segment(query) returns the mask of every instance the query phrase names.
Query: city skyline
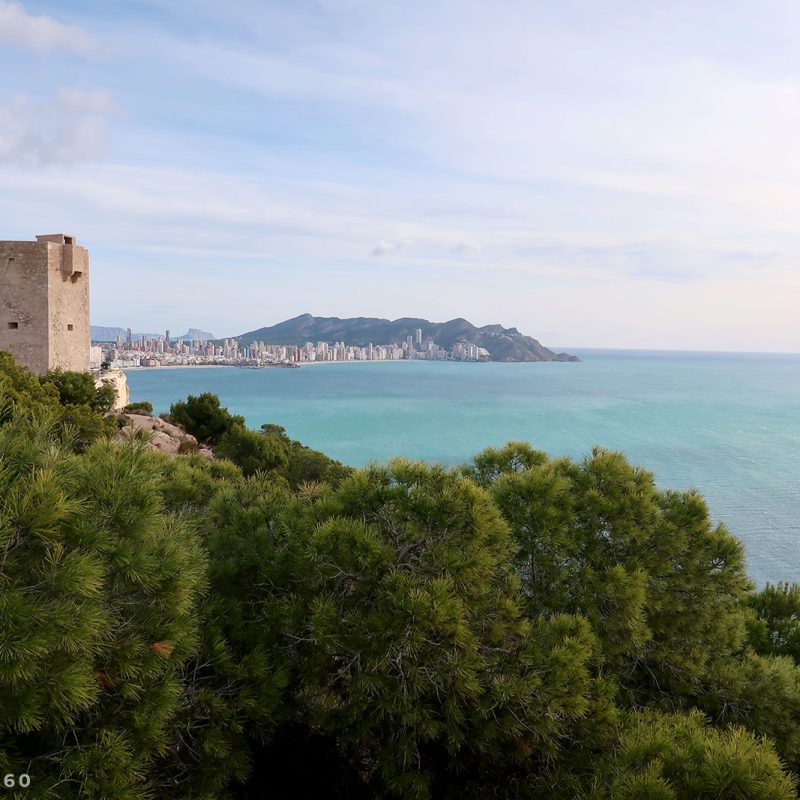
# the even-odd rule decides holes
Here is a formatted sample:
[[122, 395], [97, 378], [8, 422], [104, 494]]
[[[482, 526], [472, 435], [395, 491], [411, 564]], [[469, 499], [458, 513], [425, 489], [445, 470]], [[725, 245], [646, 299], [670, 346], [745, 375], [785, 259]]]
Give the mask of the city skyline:
[[201, 324], [226, 337], [298, 314], [453, 317], [517, 327], [555, 346], [800, 352], [795, 305], [800, 292], [800, 236], [795, 223], [800, 170], [794, 144], [800, 134], [800, 72], [794, 63], [800, 8], [788, 2], [666, 2], [650, 8], [631, 1], [491, 4], [487, 2], [372, 4], [349, 0], [292, 3], [137, 0], [123, 4], [0, 0], [0, 211], [7, 240], [41, 230], [73, 231], [93, 253], [92, 318], [100, 323], [137, 319], [143, 330]]
[[216, 340], [200, 338], [188, 341], [181, 337], [171, 337], [169, 329], [162, 335], [140, 334], [141, 338], [136, 338], [131, 328], [127, 328], [126, 334], [119, 333], [115, 342], [93, 342], [91, 360], [96, 367], [104, 362], [112, 367], [122, 369], [145, 367], [197, 365], [218, 365], [254, 367], [289, 366], [326, 362], [425, 360], [491, 361], [490, 352], [474, 343], [459, 342], [450, 347], [438, 346], [431, 337], [425, 338], [420, 328], [400, 341], [362, 346], [344, 342], [308, 341], [303, 345], [282, 345], [256, 341], [240, 346], [236, 339], [224, 338], [221, 344], [215, 344]]

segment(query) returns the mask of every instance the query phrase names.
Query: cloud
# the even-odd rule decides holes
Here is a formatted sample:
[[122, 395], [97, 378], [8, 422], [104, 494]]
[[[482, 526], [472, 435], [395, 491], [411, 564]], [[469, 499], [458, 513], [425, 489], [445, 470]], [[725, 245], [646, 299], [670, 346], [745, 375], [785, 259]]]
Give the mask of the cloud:
[[468, 241], [462, 241], [453, 246], [453, 252], [464, 255], [471, 255], [479, 253], [482, 249], [481, 245]]
[[90, 35], [78, 27], [62, 23], [47, 16], [41, 15], [37, 16], [29, 14], [20, 4], [4, 0], [0, 0], [0, 42], [26, 48], [42, 54], [60, 50], [86, 56], [95, 54], [98, 49], [96, 42]]
[[[795, 219], [800, 196], [800, 80], [791, 33], [800, 23], [800, 8], [778, 0], [756, 15], [751, 4], [669, 2], [644, 11], [632, 0], [569, 0], [564, 4], [468, 1], [455, 16], [449, 0], [410, 0], [399, 5], [357, 0], [316, 0], [312, 3], [266, 4], [251, 0], [163, 0], [105, 5], [103, 19], [92, 12], [100, 3], [30, 2], [29, 8], [75, 9], [62, 19], [91, 29], [102, 48], [120, 56], [107, 62], [107, 80], [132, 111], [107, 158], [115, 101], [107, 92], [52, 89], [54, 73], [67, 86], [84, 86], [87, 66], [71, 55], [91, 52], [80, 31], [0, 0], [0, 39], [31, 49], [29, 54], [2, 43], [0, 67], [24, 96], [0, 100], [0, 218], [12, 237], [45, 228], [74, 230], [98, 258], [93, 289], [110, 304], [123, 302], [113, 285], [136, 270], [183, 292], [187, 274], [197, 283], [194, 300], [207, 296], [210, 328], [230, 291], [231, 316], [238, 314], [245, 284], [257, 315], [264, 296], [291, 304], [299, 285], [332, 314], [344, 314], [353, 285], [364, 286], [369, 313], [446, 317], [484, 315], [536, 331], [548, 326], [567, 344], [589, 329], [660, 319], [652, 341], [673, 342], [675, 324], [650, 312], [668, 298], [703, 297], [761, 296], [766, 314], [752, 319], [764, 328], [777, 318], [797, 343], [800, 331], [790, 319], [800, 279], [800, 238]], [[686, 321], [681, 306], [671, 313], [707, 347], [704, 311]], [[10, 16], [33, 29], [49, 21], [60, 33], [37, 40], [8, 24]], [[719, 337], [739, 330], [741, 320], [721, 308], [706, 315], [721, 323]], [[54, 51], [45, 72], [36, 53]], [[147, 308], [144, 288], [135, 301]]]
[[73, 89], [60, 91], [51, 101], [37, 101], [26, 95], [19, 96], [10, 103], [0, 107], [0, 162], [17, 162], [37, 164], [66, 164], [100, 160], [106, 153], [108, 142], [108, 115], [116, 111], [117, 107], [109, 93], [103, 90], [90, 91]]
[[[671, 10], [638, 10], [634, 4], [612, 3], [600, 13], [589, 0], [570, 2], [576, 14], [549, 12], [545, 3], [470, 3], [468, 12], [453, 17], [446, 2], [410, 3], [383, 6], [355, 1], [323, 4], [328, 16], [287, 42], [275, 42], [264, 33], [256, 42], [191, 38], [158, 45], [166, 58], [214, 83], [246, 91], [272, 102], [306, 102], [363, 122], [368, 133], [406, 148], [451, 171], [509, 181], [551, 181], [590, 188], [595, 186], [659, 197], [667, 193], [725, 203], [733, 190], [744, 197], [763, 196], [796, 206], [800, 163], [794, 144], [800, 134], [800, 82], [793, 67], [793, 53], [774, 31], [794, 29], [800, 20], [796, 7], [779, 4], [758, 20], [739, 3], [722, 14], [710, 4], [666, 4]], [[720, 29], [731, 39], [726, 48], [699, 35], [699, 31]], [[241, 13], [249, 4], [234, 3]]]
[[405, 245], [401, 242], [393, 242], [382, 240], [377, 243], [377, 244], [372, 251], [372, 255], [378, 257], [402, 250]]

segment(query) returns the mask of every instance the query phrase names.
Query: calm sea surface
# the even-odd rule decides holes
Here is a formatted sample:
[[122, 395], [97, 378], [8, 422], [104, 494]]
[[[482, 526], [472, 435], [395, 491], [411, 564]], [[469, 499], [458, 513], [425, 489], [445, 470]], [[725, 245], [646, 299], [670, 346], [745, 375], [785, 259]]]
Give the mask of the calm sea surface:
[[294, 369], [181, 368], [127, 371], [133, 400], [150, 400], [157, 411], [165, 411], [173, 401], [204, 391], [215, 392], [232, 412], [242, 414], [253, 428], [270, 421], [285, 426], [289, 435], [353, 466], [398, 455], [452, 464], [462, 462], [484, 447], [522, 438], [551, 454], [584, 455], [595, 444], [625, 452], [631, 460], [653, 471], [660, 486], [681, 489], [696, 486], [707, 499], [714, 519], [724, 521], [745, 544], [750, 574], [756, 581], [800, 580], [800, 355], [722, 354], [576, 350], [584, 363], [501, 364], [497, 363], [377, 362], [317, 365]]

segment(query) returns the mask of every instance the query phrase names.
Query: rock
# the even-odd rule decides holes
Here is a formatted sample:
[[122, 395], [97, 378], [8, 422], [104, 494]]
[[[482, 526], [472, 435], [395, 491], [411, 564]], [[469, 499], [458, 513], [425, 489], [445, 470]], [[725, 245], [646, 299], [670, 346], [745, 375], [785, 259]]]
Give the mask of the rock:
[[100, 373], [95, 380], [95, 385], [99, 388], [104, 384], [109, 384], [115, 389], [115, 402], [112, 411], [121, 411], [130, 401], [130, 392], [125, 373], [122, 370], [113, 368]]
[[172, 456], [187, 453], [197, 453], [202, 457], [208, 460], [215, 460], [215, 456], [211, 450], [205, 447], [199, 448], [196, 438], [186, 432], [179, 426], [167, 422], [158, 417], [131, 413], [118, 413], [117, 418], [123, 425], [114, 437], [114, 441], [126, 441], [132, 438], [135, 431], [140, 431], [149, 438], [147, 447]]
[[168, 454], [177, 455], [181, 447], [181, 443], [178, 439], [161, 432], [154, 432], [149, 444], [155, 449]]

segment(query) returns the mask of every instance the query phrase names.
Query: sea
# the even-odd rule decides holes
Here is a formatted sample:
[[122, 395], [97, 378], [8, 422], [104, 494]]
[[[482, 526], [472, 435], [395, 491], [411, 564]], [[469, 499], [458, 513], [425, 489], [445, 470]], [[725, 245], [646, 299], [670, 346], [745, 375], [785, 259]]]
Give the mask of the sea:
[[626, 453], [629, 460], [650, 470], [660, 488], [698, 489], [706, 499], [713, 519], [724, 523], [744, 543], [749, 575], [758, 583], [800, 580], [800, 355], [671, 352], [574, 349], [582, 363], [467, 363], [415, 361], [314, 364], [295, 369], [191, 368], [128, 369], [132, 400], [150, 400], [157, 412], [167, 411], [172, 402], [207, 390], [220, 396], [222, 403], [256, 429], [266, 422], [281, 424], [290, 436], [355, 467], [400, 456], [452, 465], [465, 462], [480, 449], [522, 439], [551, 454], [583, 458], [596, 445]]

